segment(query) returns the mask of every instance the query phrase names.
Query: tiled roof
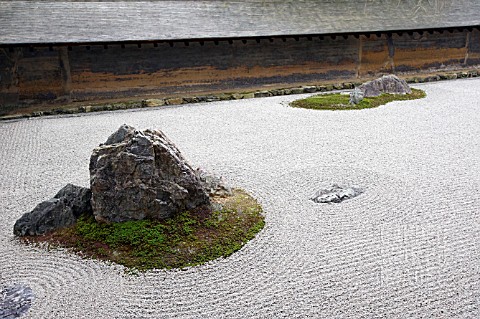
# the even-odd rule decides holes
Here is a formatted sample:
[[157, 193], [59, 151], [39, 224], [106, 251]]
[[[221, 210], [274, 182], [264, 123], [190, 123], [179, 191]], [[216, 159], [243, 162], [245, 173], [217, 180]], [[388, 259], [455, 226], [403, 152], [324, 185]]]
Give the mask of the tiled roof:
[[443, 28], [447, 27], [480, 26], [480, 1], [476, 0], [303, 0], [256, 0], [178, 1], [115, 1], [103, 2], [81, 1], [0, 1], [0, 44], [29, 43], [66, 43], [134, 41], [254, 37], [311, 34], [321, 34]]

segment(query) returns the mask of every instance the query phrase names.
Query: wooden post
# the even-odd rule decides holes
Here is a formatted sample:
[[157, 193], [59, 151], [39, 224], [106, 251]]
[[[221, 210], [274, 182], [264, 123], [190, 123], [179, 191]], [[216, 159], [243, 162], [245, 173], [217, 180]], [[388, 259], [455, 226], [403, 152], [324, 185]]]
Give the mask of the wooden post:
[[59, 62], [61, 70], [62, 76], [62, 86], [64, 94], [64, 95], [70, 99], [71, 89], [71, 72], [70, 67], [68, 50], [66, 46], [62, 46], [58, 48], [59, 56]]
[[363, 35], [360, 35], [358, 38], [358, 56], [356, 72], [356, 77], [359, 78], [360, 78], [360, 71], [362, 62], [363, 44]]
[[467, 31], [466, 39], [465, 50], [466, 48], [465, 58], [463, 64], [466, 65], [467, 65], [469, 54], [469, 50], [471, 38], [471, 31]]
[[11, 50], [4, 48], [0, 48], [0, 58], [5, 59], [6, 63], [6, 68], [0, 71], [0, 113], [3, 113], [2, 106], [13, 105], [17, 104], [19, 100], [19, 87], [18, 66], [23, 54], [22, 48], [14, 48]]

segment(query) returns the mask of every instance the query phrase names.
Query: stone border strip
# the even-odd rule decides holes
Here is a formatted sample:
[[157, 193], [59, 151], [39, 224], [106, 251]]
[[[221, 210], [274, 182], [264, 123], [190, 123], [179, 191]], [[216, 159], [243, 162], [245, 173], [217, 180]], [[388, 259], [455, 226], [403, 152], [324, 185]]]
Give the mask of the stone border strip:
[[[346, 90], [351, 89], [362, 84], [364, 82], [344, 82], [334, 84], [305, 86], [288, 88], [239, 93], [224, 93], [190, 97], [175, 97], [156, 99], [156, 98], [124, 102], [106, 103], [68, 108], [54, 108], [50, 110], [40, 111], [24, 114], [19, 114], [0, 116], [0, 121], [54, 115], [85, 113], [107, 111], [131, 109], [154, 107], [159, 107], [169, 105], [176, 105], [206, 102], [210, 102], [256, 98], [296, 94], [323, 92], [338, 90]], [[445, 73], [441, 73], [424, 77], [418, 76], [406, 78], [407, 83], [420, 83], [459, 79], [464, 78], [472, 78], [480, 76], [480, 69], [472, 69], [474, 70]]]

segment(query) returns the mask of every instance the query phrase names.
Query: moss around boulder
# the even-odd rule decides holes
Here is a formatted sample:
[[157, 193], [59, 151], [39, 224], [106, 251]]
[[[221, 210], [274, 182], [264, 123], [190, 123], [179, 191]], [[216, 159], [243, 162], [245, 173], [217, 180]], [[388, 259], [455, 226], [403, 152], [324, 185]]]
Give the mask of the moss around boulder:
[[23, 237], [26, 241], [36, 243], [47, 243], [51, 246], [68, 248], [85, 257], [111, 261], [133, 269], [146, 270], [156, 268], [179, 268], [201, 264], [222, 257], [226, 257], [239, 250], [248, 241], [253, 238], [264, 226], [264, 219], [261, 206], [249, 195], [244, 191], [236, 189], [231, 196], [211, 198], [215, 209], [200, 208], [178, 214], [171, 218], [163, 220], [149, 220], [129, 221], [117, 223], [98, 223], [91, 215], [80, 218], [75, 225], [40, 236]]
[[386, 104], [392, 101], [411, 100], [423, 98], [427, 95], [424, 91], [417, 89], [412, 89], [411, 94], [389, 94], [385, 93], [375, 97], [366, 97], [357, 104], [349, 104], [350, 99], [349, 95], [337, 93], [316, 95], [308, 98], [294, 101], [290, 104], [292, 107], [321, 110], [350, 110], [370, 108], [378, 107], [378, 106]]
[[202, 169], [193, 170], [173, 143], [159, 130], [140, 131], [123, 124], [106, 142], [94, 150], [90, 160], [91, 189], [68, 185], [52, 199], [41, 204], [18, 220], [14, 227], [14, 233], [28, 242], [44, 242], [49, 245], [65, 247], [85, 256], [112, 261], [130, 267], [140, 269], [185, 267], [199, 264], [221, 257], [226, 257], [239, 249], [259, 231], [264, 227], [264, 220], [261, 207], [250, 195], [241, 190], [232, 190], [222, 179]]

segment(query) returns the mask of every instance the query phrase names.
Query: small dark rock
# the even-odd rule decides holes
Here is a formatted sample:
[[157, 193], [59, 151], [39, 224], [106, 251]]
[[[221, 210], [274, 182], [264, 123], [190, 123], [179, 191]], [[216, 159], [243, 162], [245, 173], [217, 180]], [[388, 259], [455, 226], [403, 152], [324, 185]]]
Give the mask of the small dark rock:
[[194, 97], [185, 97], [184, 99], [186, 103], [197, 103], [199, 102], [198, 98]]
[[103, 106], [101, 105], [94, 105], [92, 106], [91, 107], [91, 111], [94, 112], [98, 112], [103, 111], [105, 110]]
[[216, 97], [221, 101], [232, 100], [233, 98], [231, 94], [227, 94], [221, 93], [223, 94], [218, 94]]
[[291, 90], [291, 94], [300, 94], [304, 93], [304, 89], [302, 88], [292, 88]]
[[165, 104], [168, 105], [179, 105], [184, 103], [184, 102], [183, 98], [169, 98], [165, 100]]
[[271, 96], [271, 93], [268, 91], [258, 91], [260, 92], [255, 92], [254, 95], [255, 98], [263, 97], [267, 97]]
[[446, 75], [446, 79], [449, 80], [457, 79], [457, 74], [455, 73], [449, 73], [447, 74]]
[[113, 109], [116, 110], [127, 109], [128, 107], [129, 106], [125, 103], [113, 103], [112, 106]]
[[477, 77], [478, 75], [478, 71], [476, 70], [471, 70], [469, 71], [468, 72], [468, 77]]
[[425, 78], [425, 82], [435, 82], [441, 80], [440, 76], [438, 75], [433, 75], [435, 76], [430, 76]]
[[271, 90], [269, 91], [271, 95], [272, 96], [279, 96], [284, 94], [283, 90]]
[[216, 96], [212, 96], [214, 95], [210, 96], [207, 96], [205, 100], [207, 102], [213, 102], [220, 101], [220, 98]]
[[30, 212], [24, 214], [21, 218], [17, 220], [14, 226], [14, 234], [18, 236], [28, 236], [41, 235], [50, 232], [54, 230], [73, 225], [82, 214], [92, 214], [92, 208], [90, 203], [91, 195], [90, 189], [68, 184], [63, 188], [53, 198], [39, 204]]
[[18, 318], [24, 314], [28, 311], [31, 305], [34, 298], [33, 290], [28, 286], [16, 284], [9, 286], [5, 287], [0, 291], [0, 318], [5, 319], [11, 319]]
[[145, 99], [147, 100], [143, 100], [141, 106], [144, 107], [156, 107], [165, 105], [165, 100], [161, 99]]
[[232, 97], [234, 100], [239, 100], [243, 98], [243, 95], [240, 93], [234, 93], [233, 92]]
[[313, 93], [317, 91], [317, 87], [315, 86], [307, 86], [302, 89], [304, 89], [304, 93]]
[[440, 80], [446, 80], [447, 79], [447, 75], [443, 74], [440, 74], [438, 75]]
[[323, 92], [327, 91], [327, 87], [325, 86], [317, 86], [317, 91], [322, 92]]

